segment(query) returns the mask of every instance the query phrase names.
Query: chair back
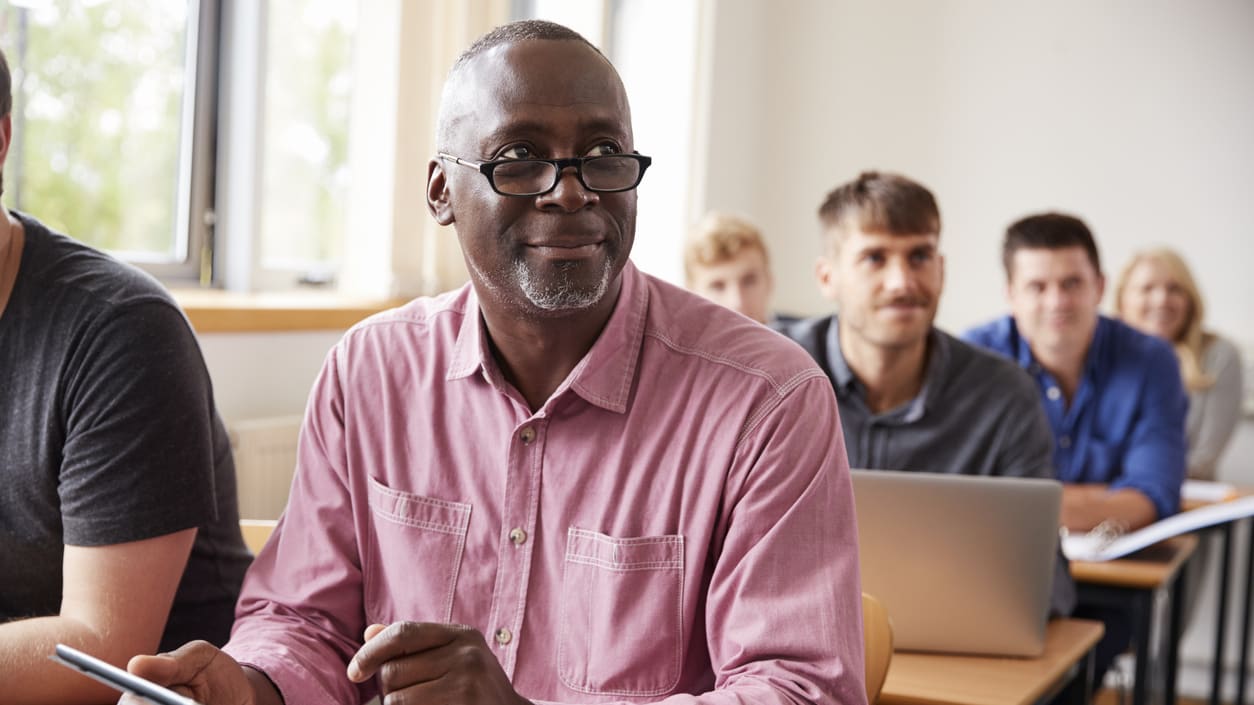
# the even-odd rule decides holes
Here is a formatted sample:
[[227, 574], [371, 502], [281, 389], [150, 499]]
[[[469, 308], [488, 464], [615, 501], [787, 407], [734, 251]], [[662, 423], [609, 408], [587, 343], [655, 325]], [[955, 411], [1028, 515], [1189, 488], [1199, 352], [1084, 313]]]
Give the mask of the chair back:
[[862, 592], [862, 606], [864, 626], [865, 666], [865, 683], [868, 704], [873, 705], [876, 701], [886, 678], [893, 651], [893, 637], [891, 621], [887, 612], [882, 603], [873, 596]]
[[255, 555], [261, 551], [277, 524], [277, 520], [254, 520], [242, 519], [240, 523], [241, 532], [245, 543], [249, 550]]

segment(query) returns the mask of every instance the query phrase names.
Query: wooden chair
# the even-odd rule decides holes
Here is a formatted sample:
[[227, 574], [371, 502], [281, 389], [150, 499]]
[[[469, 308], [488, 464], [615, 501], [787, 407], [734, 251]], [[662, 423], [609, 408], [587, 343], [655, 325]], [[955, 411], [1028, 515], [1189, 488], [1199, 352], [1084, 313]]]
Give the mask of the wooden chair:
[[893, 638], [891, 621], [887, 612], [882, 603], [873, 596], [862, 592], [862, 606], [864, 625], [865, 669], [865, 683], [868, 703], [873, 705], [877, 700], [885, 680], [893, 652]]
[[267, 541], [277, 524], [277, 520], [254, 520], [242, 519], [239, 524], [246, 545], [254, 555], [258, 554]]

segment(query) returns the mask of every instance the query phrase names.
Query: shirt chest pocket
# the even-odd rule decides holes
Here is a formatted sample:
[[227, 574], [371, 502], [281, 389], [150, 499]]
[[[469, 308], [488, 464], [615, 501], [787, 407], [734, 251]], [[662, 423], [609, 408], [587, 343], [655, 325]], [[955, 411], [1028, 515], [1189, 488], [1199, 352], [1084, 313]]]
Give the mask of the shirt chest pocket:
[[558, 664], [559, 677], [566, 686], [581, 693], [627, 696], [657, 696], [671, 691], [679, 681], [682, 662], [683, 630], [682, 604], [684, 571], [683, 536], [674, 535], [636, 538], [617, 538], [573, 527], [569, 529], [563, 569]]
[[367, 620], [384, 624], [399, 620], [447, 622], [451, 619], [454, 594], [471, 515], [471, 505], [426, 497], [389, 488], [371, 478], [369, 484], [370, 525], [363, 543], [363, 574], [366, 614]]

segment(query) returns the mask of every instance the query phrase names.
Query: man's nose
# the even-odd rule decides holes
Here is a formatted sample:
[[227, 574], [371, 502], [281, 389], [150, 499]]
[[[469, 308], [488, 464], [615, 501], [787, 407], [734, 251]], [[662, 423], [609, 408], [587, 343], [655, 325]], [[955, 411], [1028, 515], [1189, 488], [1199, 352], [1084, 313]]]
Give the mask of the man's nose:
[[1070, 292], [1061, 286], [1051, 286], [1046, 288], [1044, 297], [1046, 305], [1051, 308], [1064, 308], [1069, 305], [1072, 297]]
[[884, 284], [885, 288], [891, 291], [900, 291], [910, 289], [914, 282], [914, 274], [906, 262], [890, 260], [885, 268], [885, 275]]
[[599, 200], [599, 194], [586, 188], [579, 179], [574, 166], [568, 166], [560, 172], [557, 183], [551, 191], [538, 197], [538, 203], [541, 207], [550, 206], [558, 207], [568, 212], [576, 211]]

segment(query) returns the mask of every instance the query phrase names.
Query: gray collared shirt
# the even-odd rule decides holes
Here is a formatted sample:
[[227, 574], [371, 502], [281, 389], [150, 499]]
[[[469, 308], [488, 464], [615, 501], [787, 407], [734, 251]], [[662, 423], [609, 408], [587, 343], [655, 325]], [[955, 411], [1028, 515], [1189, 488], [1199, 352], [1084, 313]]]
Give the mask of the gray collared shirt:
[[963, 342], [934, 327], [929, 335], [927, 360], [923, 386], [916, 398], [894, 409], [876, 415], [867, 406], [865, 387], [848, 366], [841, 352], [836, 316], [802, 320], [783, 327], [781, 331], [803, 346], [827, 373], [835, 389], [851, 467], [995, 476], [1054, 477], [1052, 433], [1031, 378], [1012, 362]]
[[[889, 411], [874, 415], [867, 405], [865, 387], [849, 367], [841, 351], [836, 316], [797, 321], [776, 328], [805, 348], [825, 371], [835, 388], [850, 467], [974, 475], [1054, 478], [1052, 432], [1032, 378], [1013, 362], [961, 341], [935, 327], [930, 331], [923, 387], [915, 398]], [[1075, 591], [1066, 559], [1059, 553], [1051, 599], [1051, 613], [1068, 615], [1075, 605]]]

